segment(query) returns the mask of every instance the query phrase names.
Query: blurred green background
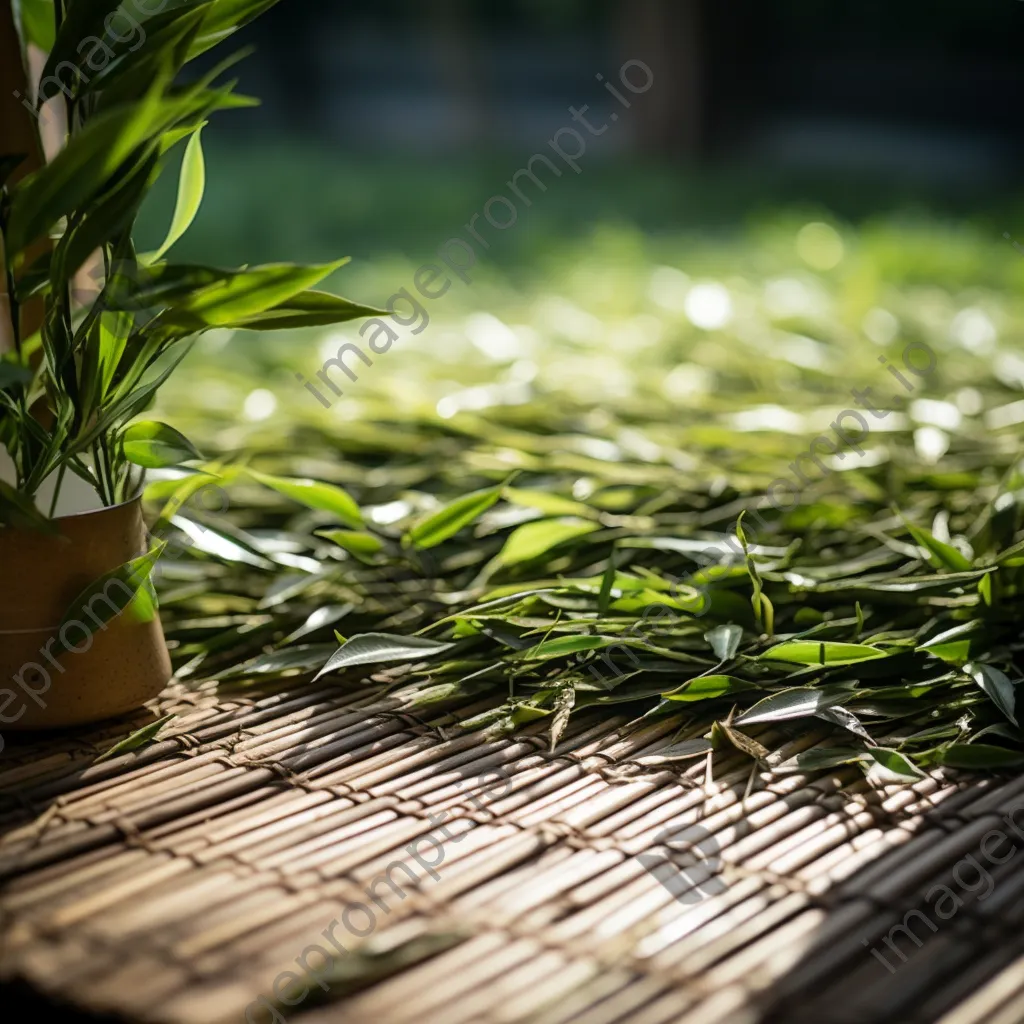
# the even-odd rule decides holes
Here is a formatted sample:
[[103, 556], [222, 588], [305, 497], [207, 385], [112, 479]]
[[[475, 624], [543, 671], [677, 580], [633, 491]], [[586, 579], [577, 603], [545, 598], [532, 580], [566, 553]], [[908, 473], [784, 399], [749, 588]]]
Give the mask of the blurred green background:
[[[1024, 82], [1018, 59], [1024, 4], [861, 4], [854, 13], [789, 1], [767, 11], [745, 0], [717, 6], [700, 0], [538, 4], [452, 0], [423, 9], [408, 3], [318, 5], [288, 0], [244, 33], [257, 50], [241, 68], [242, 88], [266, 99], [262, 109], [228, 114], [205, 131], [208, 179], [205, 203], [176, 257], [215, 264], [354, 257], [329, 285], [352, 298], [382, 305], [471, 218], [525, 164], [584, 101], [596, 121], [616, 106], [594, 75], [614, 78], [624, 58], [643, 56], [656, 82], [580, 160], [581, 172], [554, 179], [506, 232], [492, 230], [467, 285], [457, 279], [444, 297], [426, 302], [430, 325], [375, 360], [327, 411], [294, 378], [311, 377], [355, 330], [205, 337], [160, 396], [161, 412], [215, 451], [279, 445], [308, 426], [346, 451], [373, 451], [388, 423], [413, 423], [426, 437], [470, 415], [524, 421], [541, 407], [609, 440], [632, 428], [694, 458], [702, 474], [732, 467], [750, 484], [773, 469], [749, 464], [752, 453], [774, 451], [781, 460], [851, 402], [849, 388], [892, 384], [879, 363], [919, 337], [940, 353], [938, 371], [912, 396], [946, 403], [900, 408], [905, 430], [936, 430], [948, 438], [968, 429], [1019, 432], [1023, 418], [1011, 410], [1024, 385], [1024, 256], [1024, 208], [1014, 104]], [[174, 203], [173, 167], [143, 213], [141, 246], [160, 241]]]

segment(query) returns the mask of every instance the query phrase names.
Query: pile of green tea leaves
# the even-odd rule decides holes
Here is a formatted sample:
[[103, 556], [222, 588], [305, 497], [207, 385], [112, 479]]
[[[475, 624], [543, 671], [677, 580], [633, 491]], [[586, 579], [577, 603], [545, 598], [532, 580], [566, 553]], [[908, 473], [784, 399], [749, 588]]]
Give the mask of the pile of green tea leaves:
[[[780, 214], [735, 235], [650, 237], [624, 227], [598, 229], [583, 240], [555, 246], [527, 273], [481, 269], [478, 280], [429, 305], [430, 325], [375, 360], [327, 411], [294, 381], [297, 371], [308, 377], [358, 328], [271, 345], [250, 336], [213, 336], [166, 391], [159, 414], [200, 440], [227, 498], [183, 504], [171, 521], [179, 540], [163, 567], [158, 587], [180, 677], [232, 686], [300, 682], [322, 673], [342, 686], [386, 684], [409, 710], [481, 702], [461, 727], [499, 733], [544, 718], [554, 743], [578, 710], [600, 704], [636, 716], [679, 716], [679, 760], [724, 748], [784, 770], [857, 763], [886, 778], [913, 776], [932, 765], [994, 769], [1024, 763], [1016, 693], [1024, 665], [1024, 288], [1024, 260], [1002, 239], [962, 225], [881, 220], [858, 228]], [[880, 411], [856, 445], [838, 443], [830, 426], [866, 387]], [[414, 267], [397, 261], [346, 287], [372, 303], [406, 284]], [[784, 764], [761, 742], [767, 727], [788, 736], [825, 732], [826, 740]], [[909, 374], [902, 357], [913, 342], [935, 354], [927, 376]], [[823, 434], [838, 450], [822, 449], [823, 472], [804, 459], [805, 483], [791, 466]], [[795, 500], [769, 504], [765, 491], [781, 478], [800, 481]], [[149, 498], [164, 503], [183, 483], [171, 473], [150, 487]], [[901, 368], [914, 390], [898, 384], [888, 366]]]

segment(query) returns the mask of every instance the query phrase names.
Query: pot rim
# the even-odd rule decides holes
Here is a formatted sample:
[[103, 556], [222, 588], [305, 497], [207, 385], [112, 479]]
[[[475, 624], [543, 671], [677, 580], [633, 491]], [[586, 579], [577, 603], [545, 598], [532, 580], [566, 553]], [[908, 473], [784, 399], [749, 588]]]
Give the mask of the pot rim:
[[54, 518], [50, 522], [59, 523], [74, 520], [80, 520], [90, 516], [98, 516], [103, 514], [125, 509], [130, 506], [136, 504], [141, 504], [142, 497], [141, 493], [132, 498], [112, 506], [104, 506], [100, 508], [77, 513], [73, 513]]
[[[126, 509], [133, 505], [141, 505], [142, 499], [142, 492], [135, 497], [111, 506], [104, 506], [98, 509], [94, 509], [76, 513], [72, 513], [53, 518], [47, 517], [47, 521], [54, 524], [83, 520], [92, 516], [100, 516], [104, 514]], [[19, 529], [16, 527], [6, 527], [0, 526], [0, 535], [6, 529]], [[18, 532], [27, 532], [22, 529]]]

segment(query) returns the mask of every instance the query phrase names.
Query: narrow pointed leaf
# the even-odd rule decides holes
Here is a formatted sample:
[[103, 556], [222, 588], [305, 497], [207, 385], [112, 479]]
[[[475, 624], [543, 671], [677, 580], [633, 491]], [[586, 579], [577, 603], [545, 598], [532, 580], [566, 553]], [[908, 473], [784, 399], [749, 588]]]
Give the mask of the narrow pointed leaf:
[[798, 687], [785, 690], [766, 697], [752, 706], [749, 710], [735, 719], [735, 724], [751, 724], [759, 722], [780, 721], [810, 716], [831, 705], [845, 698], [847, 694], [831, 694], [821, 689], [806, 687]]
[[501, 496], [502, 486], [471, 493], [458, 499], [414, 525], [403, 539], [404, 543], [420, 549], [433, 548], [453, 536], [460, 530], [474, 521], [497, 502]]
[[338, 672], [357, 666], [393, 662], [411, 662], [424, 660], [441, 654], [453, 648], [455, 644], [435, 641], [420, 637], [408, 637], [383, 633], [364, 633], [350, 638], [331, 657], [317, 675], [317, 679], [329, 673]]
[[99, 763], [135, 750], [154, 740], [163, 727], [176, 718], [177, 714], [168, 714], [134, 732], [124, 739], [118, 742], [105, 753], [98, 757], [94, 763]]
[[1014, 725], [1018, 725], [1015, 713], [1015, 689], [1014, 684], [1001, 670], [990, 665], [968, 663], [964, 669], [1000, 710]]
[[347, 526], [357, 529], [363, 527], [363, 519], [358, 506], [348, 493], [335, 485], [307, 479], [284, 478], [248, 469], [248, 474], [258, 482], [309, 508], [331, 513]]
[[180, 173], [178, 195], [170, 229], [164, 241], [152, 258], [158, 260], [183, 236], [193, 222], [201, 204], [205, 188], [206, 175], [200, 128], [191, 137], [186, 147]]
[[575, 520], [556, 519], [527, 523], [517, 528], [509, 537], [505, 545], [497, 557], [501, 564], [507, 566], [515, 565], [540, 557], [559, 545], [581, 537], [600, 528], [596, 523]]
[[853, 664], [863, 661], [886, 657], [888, 653], [870, 645], [837, 642], [787, 641], [771, 648], [760, 655], [760, 660], [781, 661], [809, 665], [844, 665]]

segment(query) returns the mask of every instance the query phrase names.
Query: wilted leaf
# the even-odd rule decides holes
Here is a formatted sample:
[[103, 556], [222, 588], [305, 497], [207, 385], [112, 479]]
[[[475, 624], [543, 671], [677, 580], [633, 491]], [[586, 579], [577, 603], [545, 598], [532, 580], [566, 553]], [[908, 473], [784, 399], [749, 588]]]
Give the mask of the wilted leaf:
[[704, 635], [705, 639], [711, 646], [720, 663], [732, 660], [736, 655], [742, 636], [742, 627], [732, 624], [727, 624], [716, 627]]

